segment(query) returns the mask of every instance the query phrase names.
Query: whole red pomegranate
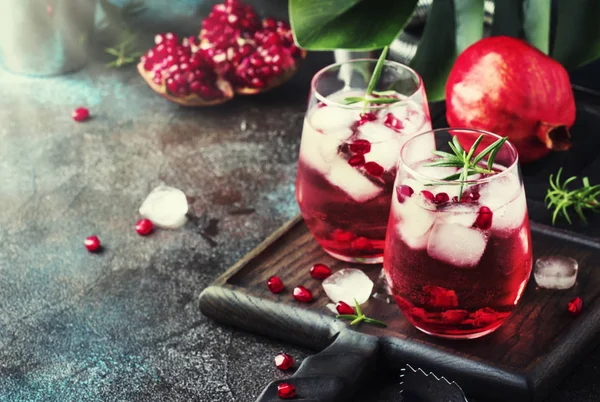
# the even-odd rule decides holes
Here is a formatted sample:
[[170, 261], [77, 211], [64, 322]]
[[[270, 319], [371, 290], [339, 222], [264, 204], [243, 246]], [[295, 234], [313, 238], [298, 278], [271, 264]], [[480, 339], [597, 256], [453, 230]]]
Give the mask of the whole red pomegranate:
[[155, 37], [155, 46], [142, 56], [137, 69], [153, 90], [172, 101], [185, 106], [206, 106], [226, 102], [236, 94], [252, 94], [265, 91], [281, 84], [294, 74], [301, 59], [307, 54], [295, 45], [291, 28], [287, 22], [266, 18], [261, 22], [251, 6], [243, 4], [238, 0], [227, 0], [222, 4], [215, 5], [207, 18], [203, 21], [199, 39], [192, 37], [181, 40], [173, 33], [160, 34]]
[[[516, 146], [521, 162], [525, 163], [537, 160], [548, 154], [552, 150], [566, 150], [570, 148], [570, 136], [568, 130], [575, 121], [575, 104], [572, 90], [567, 72], [559, 63], [525, 42], [511, 37], [497, 36], [483, 39], [475, 43], [460, 54], [451, 70], [446, 86], [447, 120], [451, 127], [462, 127], [482, 129], [507, 137]], [[467, 147], [474, 139], [461, 139]]]

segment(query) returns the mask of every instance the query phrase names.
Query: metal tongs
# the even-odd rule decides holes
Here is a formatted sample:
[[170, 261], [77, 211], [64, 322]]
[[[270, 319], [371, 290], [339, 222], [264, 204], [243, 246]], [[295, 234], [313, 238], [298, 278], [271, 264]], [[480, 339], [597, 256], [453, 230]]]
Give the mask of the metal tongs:
[[[293, 400], [311, 402], [348, 402], [354, 399], [356, 392], [374, 372], [375, 363], [379, 347], [379, 341], [377, 337], [358, 333], [344, 327], [336, 336], [333, 343], [321, 352], [305, 359], [294, 375], [288, 379], [274, 381], [267, 386], [255, 402], [281, 402], [277, 390], [278, 384], [284, 382], [294, 385], [297, 391]], [[468, 402], [462, 390], [455, 382], [451, 382], [444, 378], [407, 365], [402, 371], [403, 402]]]
[[411, 365], [407, 364], [402, 370], [401, 377], [401, 382], [403, 398], [403, 402], [468, 402], [462, 389], [456, 382], [447, 380], [444, 376], [440, 377], [431, 372], [427, 373], [419, 368], [415, 369]]

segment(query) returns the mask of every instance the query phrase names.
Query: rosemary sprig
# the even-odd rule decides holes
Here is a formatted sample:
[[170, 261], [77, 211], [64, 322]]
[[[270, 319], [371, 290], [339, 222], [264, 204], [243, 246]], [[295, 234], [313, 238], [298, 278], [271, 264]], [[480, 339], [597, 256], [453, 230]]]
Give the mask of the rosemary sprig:
[[112, 62], [106, 64], [106, 68], [118, 68], [123, 66], [129, 64], [136, 62], [138, 58], [143, 54], [135, 50], [137, 39], [137, 34], [128, 33], [121, 42], [114, 47], [109, 48], [105, 48], [105, 52], [116, 57]]
[[555, 208], [552, 217], [552, 224], [554, 225], [558, 216], [561, 215], [566, 219], [569, 224], [572, 224], [568, 209], [572, 208], [584, 224], [588, 224], [584, 214], [584, 210], [590, 210], [596, 213], [600, 212], [600, 203], [597, 199], [600, 195], [600, 184], [591, 186], [587, 177], [582, 178], [582, 186], [573, 190], [569, 190], [569, 184], [576, 180], [577, 176], [568, 177], [562, 184], [561, 179], [562, 168], [561, 167], [555, 177], [551, 174], [549, 180], [550, 187], [547, 191], [545, 199], [548, 209]]
[[[497, 154], [509, 137], [504, 137], [499, 139], [487, 147], [475, 156], [476, 151], [485, 136], [481, 134], [470, 148], [468, 152], [464, 150], [456, 136], [453, 136], [451, 141], [448, 144], [453, 153], [435, 150], [433, 152], [438, 158], [432, 162], [424, 165], [432, 167], [459, 167], [459, 172], [441, 179], [445, 181], [454, 180], [458, 182], [460, 186], [460, 190], [458, 196], [458, 201], [461, 201], [462, 194], [465, 183], [470, 175], [479, 174], [489, 174], [493, 172], [492, 168]], [[480, 166], [480, 162], [488, 155], [487, 164], [487, 168]]]
[[[360, 102], [364, 102], [363, 111], [363, 115], [365, 112], [369, 103], [374, 104], [393, 104], [402, 100], [391, 96], [396, 92], [392, 91], [375, 92], [374, 89], [381, 75], [388, 51], [388, 47], [386, 46], [381, 53], [371, 77], [364, 97], [346, 97], [344, 100], [344, 104], [348, 105]], [[379, 97], [372, 97], [373, 92]]]
[[359, 304], [356, 299], [354, 299], [355, 303], [355, 310], [356, 314], [340, 315], [335, 316], [340, 319], [351, 320], [350, 325], [356, 325], [362, 322], [379, 326], [384, 327], [388, 325], [381, 321], [367, 317], [362, 311]]

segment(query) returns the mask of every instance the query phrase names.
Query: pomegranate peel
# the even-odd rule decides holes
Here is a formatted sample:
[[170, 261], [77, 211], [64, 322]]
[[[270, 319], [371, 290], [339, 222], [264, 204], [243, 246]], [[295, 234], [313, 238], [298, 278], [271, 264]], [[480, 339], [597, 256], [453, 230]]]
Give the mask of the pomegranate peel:
[[[446, 87], [447, 120], [451, 127], [467, 127], [486, 130], [502, 136], [507, 136], [519, 153], [519, 159], [524, 163], [535, 161], [547, 155], [551, 150], [562, 151], [570, 148], [569, 134], [568, 130], [575, 122], [575, 102], [568, 74], [562, 65], [522, 40], [504, 36], [495, 36], [482, 39], [469, 47], [459, 55], [449, 75]], [[466, 139], [461, 135], [461, 144]]]

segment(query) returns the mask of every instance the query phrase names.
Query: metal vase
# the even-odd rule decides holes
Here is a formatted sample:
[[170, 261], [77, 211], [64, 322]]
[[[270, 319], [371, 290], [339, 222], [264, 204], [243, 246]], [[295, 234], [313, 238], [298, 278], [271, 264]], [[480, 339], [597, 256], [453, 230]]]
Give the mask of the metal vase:
[[42, 76], [62, 74], [79, 69], [85, 65], [89, 58], [96, 6], [96, 0], [0, 0], [0, 60], [6, 69], [19, 74]]

